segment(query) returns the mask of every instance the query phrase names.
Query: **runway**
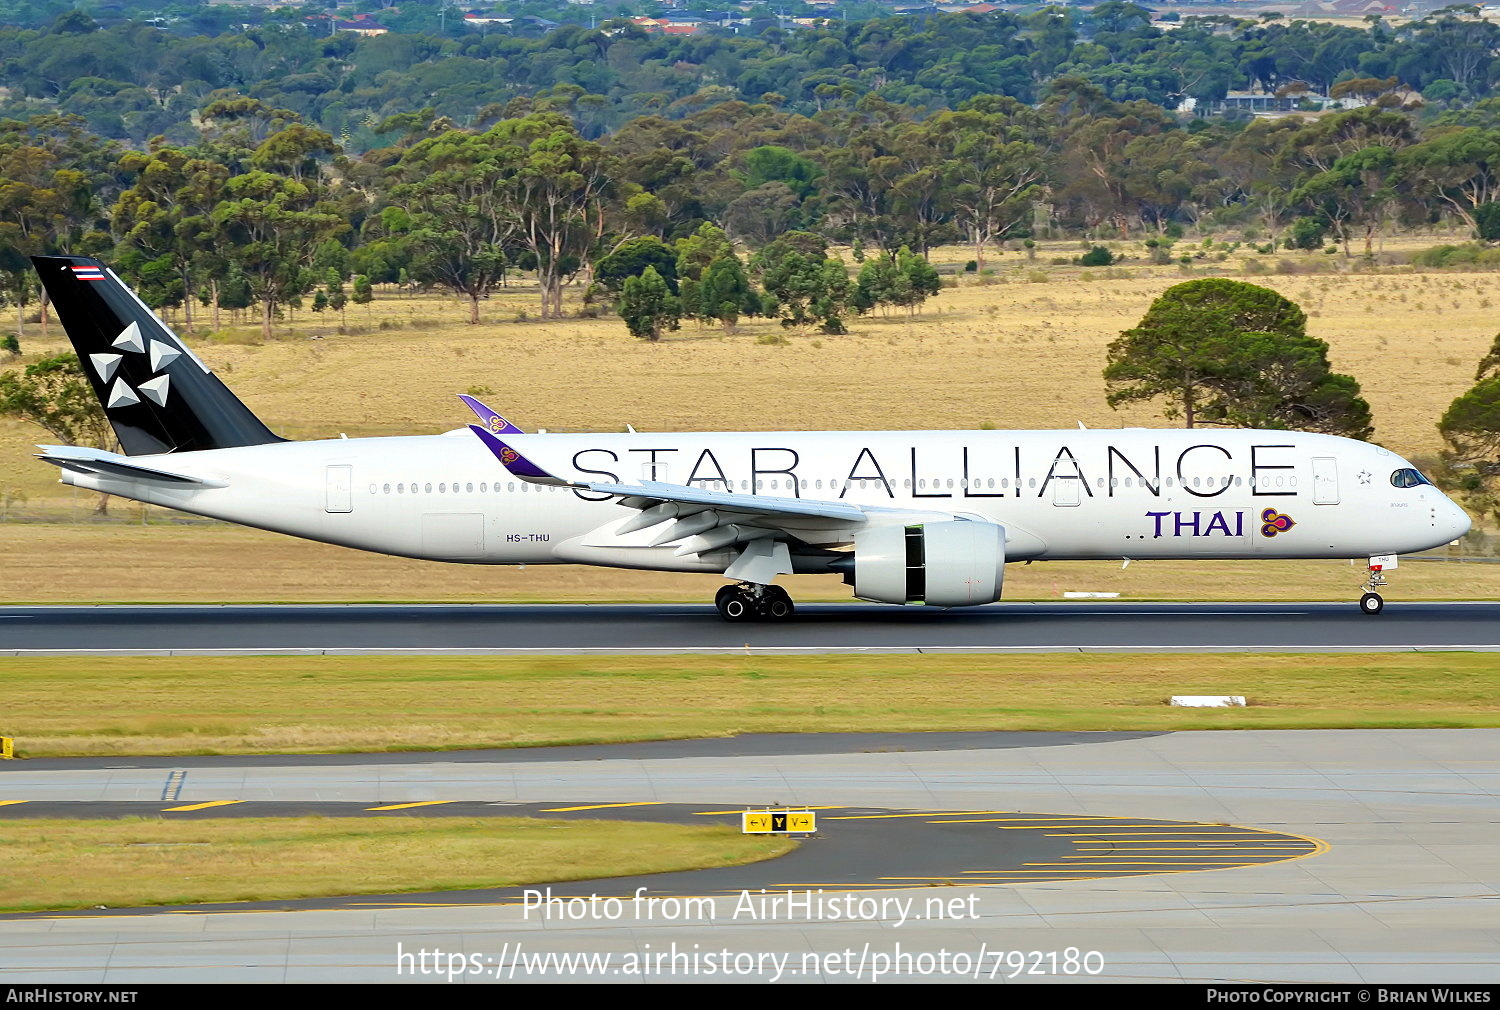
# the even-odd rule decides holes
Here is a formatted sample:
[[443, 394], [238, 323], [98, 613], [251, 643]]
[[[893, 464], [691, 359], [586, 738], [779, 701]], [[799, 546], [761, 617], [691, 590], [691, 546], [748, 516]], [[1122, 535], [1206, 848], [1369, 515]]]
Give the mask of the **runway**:
[[[0, 982], [289, 981], [444, 982], [537, 980], [668, 981], [1279, 981], [1455, 984], [1500, 982], [1500, 855], [1493, 843], [1500, 820], [1500, 730], [1348, 730], [1149, 734], [997, 734], [990, 740], [944, 734], [937, 749], [923, 750], [920, 734], [870, 750], [817, 746], [804, 753], [786, 736], [737, 749], [734, 741], [703, 741], [679, 754], [643, 752], [632, 746], [536, 754], [407, 755], [397, 762], [342, 758], [174, 759], [171, 767], [137, 762], [15, 763], [0, 769], [0, 797], [37, 803], [184, 805], [216, 801], [386, 805], [406, 802], [575, 805], [651, 803], [694, 809], [790, 804], [843, 808], [856, 820], [827, 820], [819, 829], [831, 839], [849, 824], [849, 842], [869, 855], [837, 862], [846, 869], [874, 866], [882, 859], [940, 857], [945, 846], [879, 828], [890, 813], [925, 822], [972, 821], [949, 851], [964, 869], [984, 870], [985, 842], [1016, 823], [1058, 845], [1057, 819], [1088, 826], [1080, 834], [1132, 845], [1122, 823], [1189, 822], [1197, 829], [1250, 829], [1317, 841], [1300, 857], [1218, 869], [1160, 870], [1108, 878], [971, 883], [951, 864], [944, 881], [860, 881], [871, 912], [829, 917], [813, 904], [745, 917], [728, 897], [693, 914], [548, 922], [498, 896], [495, 903], [415, 901], [307, 910], [24, 917], [0, 921]], [[953, 915], [899, 917], [881, 899], [936, 902]], [[1040, 862], [1041, 850], [1018, 846], [1022, 864]]]
[[1363, 615], [1353, 603], [1011, 603], [946, 611], [859, 604], [802, 605], [793, 621], [726, 624], [709, 605], [477, 605], [45, 606], [0, 608], [0, 655], [432, 654], [701, 653], [929, 652], [1244, 651], [1337, 651], [1500, 650], [1500, 603], [1390, 603], [1378, 617]]

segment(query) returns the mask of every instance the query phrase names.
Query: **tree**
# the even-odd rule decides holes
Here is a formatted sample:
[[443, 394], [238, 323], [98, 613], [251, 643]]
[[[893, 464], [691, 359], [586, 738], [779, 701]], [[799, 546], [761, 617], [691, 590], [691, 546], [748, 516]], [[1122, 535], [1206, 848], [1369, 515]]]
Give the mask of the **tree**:
[[[189, 331], [193, 330], [192, 303], [196, 288], [193, 266], [213, 243], [212, 209], [221, 199], [229, 171], [215, 161], [193, 157], [188, 151], [157, 144], [148, 153], [128, 152], [120, 158], [120, 168], [136, 177], [134, 186], [122, 192], [112, 211], [113, 226], [126, 248], [169, 268], [184, 311], [184, 326]], [[138, 266], [132, 270], [139, 285], [147, 271]], [[158, 304], [172, 304], [164, 299]]]
[[595, 280], [613, 295], [619, 296], [628, 277], [640, 277], [647, 268], [654, 268], [673, 295], [678, 294], [677, 253], [658, 238], [650, 235], [624, 241], [595, 264]]
[[365, 275], [358, 275], [353, 280], [353, 286], [352, 301], [356, 304], [367, 305], [372, 302], [374, 296], [372, 283], [369, 277]]
[[418, 142], [389, 170], [391, 206], [381, 212], [380, 227], [410, 253], [413, 275], [422, 282], [439, 285], [469, 299], [469, 324], [479, 323], [479, 304], [503, 280], [507, 261], [505, 245], [517, 228], [505, 183], [518, 153], [492, 133], [475, 135], [455, 130]]
[[1459, 485], [1472, 505], [1488, 510], [1500, 518], [1500, 495], [1496, 491], [1496, 479], [1500, 477], [1500, 334], [1476, 370], [1476, 385], [1454, 400], [1439, 422], [1438, 429], [1446, 444], [1443, 458], [1449, 469], [1460, 472]]
[[852, 303], [862, 312], [884, 305], [905, 307], [910, 318], [925, 300], [940, 291], [940, 279], [935, 269], [922, 257], [903, 246], [894, 257], [883, 255], [867, 260], [859, 272]]
[[757, 315], [761, 308], [761, 301], [738, 259], [732, 254], [712, 261], [699, 281], [682, 281], [683, 314], [704, 322], [718, 321], [727, 333], [732, 333], [741, 315]]
[[577, 270], [604, 229], [605, 201], [614, 195], [614, 159], [598, 145], [581, 138], [571, 120], [558, 113], [546, 112], [498, 123], [485, 135], [508, 147], [505, 196], [518, 243], [535, 259], [544, 318], [561, 318], [563, 281]]
[[680, 307], [678, 299], [672, 295], [664, 279], [653, 267], [647, 266], [641, 275], [628, 277], [624, 283], [618, 311], [632, 335], [654, 341], [658, 341], [663, 329], [676, 330], [678, 326]]
[[782, 326], [787, 328], [804, 327], [817, 321], [823, 333], [835, 334], [846, 332], [842, 321], [850, 301], [851, 287], [846, 269], [840, 260], [805, 255], [784, 245], [779, 254], [765, 263], [762, 281], [766, 291], [783, 315]]
[[1338, 159], [1331, 168], [1310, 178], [1292, 194], [1293, 201], [1308, 207], [1332, 228], [1347, 256], [1353, 228], [1363, 229], [1365, 256], [1371, 256], [1373, 239], [1388, 216], [1388, 209], [1398, 196], [1393, 181], [1397, 158], [1390, 148], [1373, 144]]
[[[76, 354], [70, 352], [33, 363], [20, 372], [8, 371], [0, 374], [0, 415], [36, 424], [63, 444], [103, 447], [114, 444], [114, 433]], [[107, 510], [108, 495], [101, 495], [95, 511], [101, 514]]]
[[224, 253], [243, 275], [255, 299], [260, 302], [263, 338], [270, 340], [272, 323], [278, 307], [293, 301], [313, 288], [319, 279], [310, 266], [320, 242], [349, 227], [330, 204], [320, 199], [322, 189], [312, 180], [302, 182], [263, 171], [254, 171], [230, 179], [225, 187], [226, 199], [213, 211], [213, 221], [225, 238]]
[[962, 112], [939, 114], [931, 127], [953, 154], [943, 165], [945, 184], [949, 186], [957, 226], [965, 232], [974, 247], [977, 270], [984, 271], [986, 247], [1025, 227], [1031, 216], [1033, 203], [1042, 198], [1049, 166], [1043, 144], [1046, 131], [1042, 117], [1036, 111], [1010, 99], [993, 99], [986, 103], [977, 100]]
[[1330, 371], [1326, 343], [1305, 333], [1305, 314], [1294, 304], [1270, 289], [1218, 277], [1177, 284], [1158, 297], [1138, 326], [1121, 334], [1110, 346], [1105, 374], [1110, 405], [1167, 398], [1166, 416], [1183, 418], [1187, 428], [1203, 423], [1243, 427], [1310, 430], [1366, 439], [1371, 435], [1370, 410], [1353, 378]]

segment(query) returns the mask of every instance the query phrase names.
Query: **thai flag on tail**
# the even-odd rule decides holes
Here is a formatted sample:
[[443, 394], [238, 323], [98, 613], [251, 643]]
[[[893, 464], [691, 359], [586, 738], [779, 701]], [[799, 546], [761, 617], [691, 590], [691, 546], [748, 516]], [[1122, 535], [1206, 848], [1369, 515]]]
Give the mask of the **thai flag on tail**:
[[93, 266], [72, 266], [71, 269], [77, 279], [89, 281], [101, 280], [105, 279], [101, 268]]

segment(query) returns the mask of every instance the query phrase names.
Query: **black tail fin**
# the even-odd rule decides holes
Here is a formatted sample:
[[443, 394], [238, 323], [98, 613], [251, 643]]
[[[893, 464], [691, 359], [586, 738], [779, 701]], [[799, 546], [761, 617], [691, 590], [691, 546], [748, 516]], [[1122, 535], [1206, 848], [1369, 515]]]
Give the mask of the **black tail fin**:
[[31, 258], [125, 453], [132, 456], [262, 444], [285, 441], [271, 432], [112, 271], [95, 259], [67, 256]]

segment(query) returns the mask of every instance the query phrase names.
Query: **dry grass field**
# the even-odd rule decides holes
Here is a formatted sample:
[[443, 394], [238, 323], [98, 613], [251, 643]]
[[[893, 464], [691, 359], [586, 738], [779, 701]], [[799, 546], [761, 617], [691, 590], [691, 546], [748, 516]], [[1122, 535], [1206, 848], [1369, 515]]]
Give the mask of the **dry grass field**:
[[[1316, 252], [1247, 257], [1244, 247], [1219, 263], [1212, 251], [1190, 269], [1148, 266], [1138, 243], [1112, 243], [1128, 260], [1114, 268], [1090, 270], [1050, 261], [1079, 255], [1078, 242], [1043, 244], [1033, 261], [1016, 251], [993, 258], [994, 276], [959, 275], [914, 321], [898, 315], [852, 319], [848, 336], [785, 333], [774, 321], [751, 320], [732, 336], [690, 325], [655, 344], [631, 338], [617, 318], [518, 321], [537, 310], [535, 288], [524, 281], [484, 303], [482, 325], [467, 326], [464, 306], [449, 297], [382, 292], [372, 306], [350, 306], [343, 335], [336, 315], [298, 311], [268, 344], [251, 324], [189, 339], [207, 362], [275, 429], [294, 437], [438, 432], [465, 424], [467, 413], [453, 394], [481, 386], [487, 399], [528, 430], [667, 430], [888, 429], [1155, 425], [1165, 423], [1149, 406], [1114, 412], [1105, 404], [1102, 374], [1106, 346], [1169, 285], [1213, 272], [1272, 286], [1307, 310], [1311, 332], [1329, 341], [1334, 366], [1357, 377], [1374, 409], [1377, 441], [1419, 460], [1438, 451], [1435, 419], [1472, 381], [1473, 369], [1495, 334], [1500, 273], [1426, 272], [1391, 265], [1376, 272], [1275, 273], [1283, 261], [1298, 270], [1346, 270], [1344, 258]], [[174, 587], [114, 590], [98, 585], [100, 566], [84, 562], [63, 539], [4, 524], [6, 599], [88, 598], [358, 599], [635, 598], [646, 586], [701, 599], [704, 581], [660, 576], [478, 571], [365, 558], [344, 552], [322, 572], [240, 580], [222, 596]], [[55, 470], [28, 458], [41, 430], [0, 421], [0, 513], [85, 518], [96, 499], [55, 483]], [[196, 557], [225, 542], [223, 530], [164, 531], [150, 526], [138, 535], [170, 538], [184, 553], [134, 561], [188, 571]], [[291, 548], [259, 535], [234, 542], [240, 572], [281, 571], [290, 552], [336, 553], [308, 545]], [[63, 347], [55, 320], [47, 341], [30, 325], [22, 346], [30, 354]], [[961, 264], [970, 251], [951, 247], [934, 256], [939, 265]], [[89, 550], [111, 550], [112, 534], [86, 533]], [[117, 515], [138, 517], [143, 508], [117, 502]], [[1028, 571], [1014, 575], [1018, 591], [1037, 578]], [[1404, 240], [1415, 248], [1446, 240], [1440, 237]], [[1265, 275], [1245, 272], [1249, 261], [1264, 263]], [[1144, 593], [1165, 596], [1175, 582]]]
[[[0, 732], [14, 737], [20, 757], [87, 755], [350, 752], [534, 746], [727, 736], [771, 732], [913, 732], [975, 730], [1144, 730], [1500, 726], [1500, 667], [1488, 653], [1357, 655], [1100, 655], [936, 656], [396, 657], [204, 657], [14, 658], [5, 660], [5, 701]], [[1173, 708], [1167, 703], [1173, 694], [1241, 694], [1249, 707], [1229, 709]]]
[[781, 855], [797, 844], [787, 839], [745, 836], [723, 825], [673, 825], [636, 822], [505, 818], [393, 818], [250, 818], [187, 820], [8, 820], [6, 872], [0, 879], [0, 911], [22, 911], [99, 906], [116, 907], [480, 888], [609, 877], [751, 863]]

